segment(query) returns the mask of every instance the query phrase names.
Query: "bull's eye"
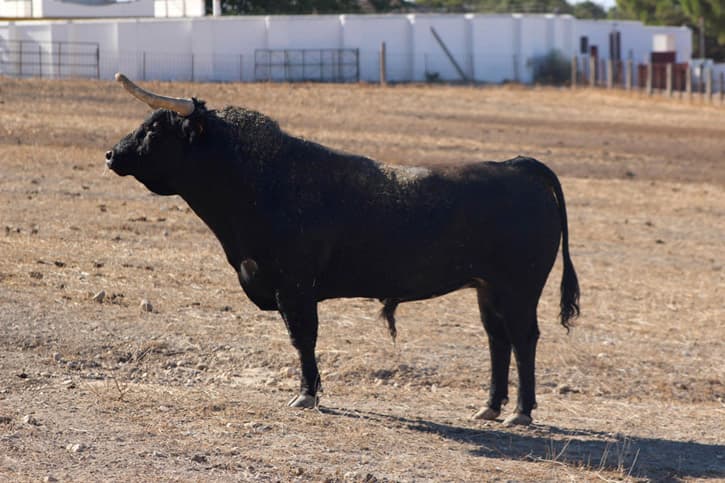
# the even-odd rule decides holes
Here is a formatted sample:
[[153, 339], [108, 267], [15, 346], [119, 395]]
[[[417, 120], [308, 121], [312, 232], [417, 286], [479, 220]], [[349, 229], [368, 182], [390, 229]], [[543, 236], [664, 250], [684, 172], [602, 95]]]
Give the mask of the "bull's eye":
[[157, 121], [152, 124], [151, 129], [155, 131], [156, 129], [157, 131], [160, 126], [160, 125], [158, 121]]

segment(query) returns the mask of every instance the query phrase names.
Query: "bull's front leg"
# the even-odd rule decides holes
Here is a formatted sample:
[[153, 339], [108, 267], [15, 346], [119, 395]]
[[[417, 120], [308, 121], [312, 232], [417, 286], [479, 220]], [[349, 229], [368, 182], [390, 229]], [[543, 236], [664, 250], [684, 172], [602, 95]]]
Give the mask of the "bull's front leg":
[[287, 404], [291, 407], [308, 408], [316, 407], [318, 400], [317, 394], [321, 387], [320, 377], [316, 361], [315, 350], [318, 328], [317, 302], [315, 298], [296, 287], [294, 290], [278, 290], [276, 296], [278, 309], [285, 323], [292, 343], [298, 352], [301, 366], [300, 393]]

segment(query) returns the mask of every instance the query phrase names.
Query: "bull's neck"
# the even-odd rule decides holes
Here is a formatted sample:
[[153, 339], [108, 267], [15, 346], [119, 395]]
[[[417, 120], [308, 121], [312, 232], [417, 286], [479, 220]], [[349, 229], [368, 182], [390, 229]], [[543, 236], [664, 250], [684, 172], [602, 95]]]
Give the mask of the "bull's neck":
[[243, 181], [237, 179], [229, 173], [215, 173], [203, 172], [193, 176], [186, 177], [186, 182], [179, 190], [179, 194], [212, 231], [221, 243], [230, 264], [238, 271], [242, 259], [254, 257], [254, 251], [258, 249], [247, 235], [256, 227], [251, 192], [246, 190]]

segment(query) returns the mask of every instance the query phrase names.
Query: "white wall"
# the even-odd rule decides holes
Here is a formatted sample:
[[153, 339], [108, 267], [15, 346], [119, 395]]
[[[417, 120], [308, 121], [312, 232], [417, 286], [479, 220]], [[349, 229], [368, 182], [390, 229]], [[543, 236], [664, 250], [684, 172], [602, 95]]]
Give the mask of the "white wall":
[[347, 15], [342, 17], [342, 48], [358, 48], [360, 56], [360, 79], [364, 81], [375, 82], [379, 80], [379, 56], [381, 44], [385, 41], [386, 47], [387, 78], [390, 82], [403, 81], [412, 78], [412, 58], [410, 54], [413, 44], [411, 23], [407, 17], [399, 15], [379, 15], [373, 16]]
[[335, 49], [340, 48], [342, 41], [342, 26], [339, 15], [310, 15], [308, 16], [272, 16], [266, 17], [267, 21], [268, 48], [273, 49], [321, 49], [326, 48]]
[[432, 26], [441, 38], [457, 63], [467, 76], [471, 74], [470, 25], [469, 18], [463, 15], [427, 15], [408, 15], [412, 28], [412, 42], [413, 68], [412, 77], [414, 81], [425, 81], [427, 75], [438, 75], [441, 80], [453, 81], [461, 80], [461, 76], [433, 35], [431, 30]]
[[145, 16], [154, 17], [154, 0], [137, 0], [126, 2], [95, 6], [57, 0], [34, 0], [33, 9], [33, 13], [34, 17], [49, 17], [53, 18], [64, 17], [76, 18], [85, 17], [93, 18], [101, 16], [108, 17]]
[[476, 15], [471, 19], [472, 27], [472, 49], [474, 53], [473, 58], [473, 76], [476, 81], [483, 82], [497, 83], [514, 80], [514, 25], [518, 20], [509, 15]]
[[160, 17], [200, 17], [205, 15], [205, 6], [203, 0], [152, 0], [154, 3], [154, 8], [151, 16]]
[[[271, 63], [275, 64], [267, 70], [260, 69], [256, 78], [281, 81], [288, 77], [297, 80], [315, 80], [334, 75], [330, 69], [321, 69], [314, 66], [318, 61], [319, 55], [326, 55], [309, 50], [324, 49], [340, 49], [342, 45], [342, 29], [341, 16], [335, 15], [308, 15], [306, 16], [272, 16], [266, 17], [267, 31], [267, 48], [297, 50], [288, 56], [277, 53], [271, 54], [273, 58]], [[288, 66], [282, 66], [279, 62], [289, 62]], [[305, 61], [309, 66], [302, 65]]]
[[554, 39], [554, 27], [553, 16], [547, 15], [522, 15], [521, 19], [520, 36], [521, 34], [520, 48], [517, 53], [518, 76], [518, 80], [524, 82], [531, 82], [533, 78], [533, 70], [532, 59], [544, 56], [555, 48]]
[[[117, 62], [118, 42], [118, 23], [105, 21], [84, 21], [80, 22], [70, 21], [66, 21], [67, 28], [65, 33], [62, 37], [60, 32], [54, 34], [54, 41], [80, 42], [89, 43], [95, 42], [99, 44], [99, 58], [100, 62], [99, 69], [99, 74], [101, 78], [112, 78], [113, 74], [120, 69]], [[77, 68], [73, 75], [82, 76], [90, 71], [88, 68]], [[86, 53], [89, 49], [87, 47], [79, 50], [83, 53], [80, 60], [86, 63], [87, 57]]]
[[586, 35], [589, 39], [589, 45], [597, 45], [600, 58], [604, 59], [609, 58], [609, 33], [617, 29], [621, 34], [621, 55], [623, 60], [631, 58], [636, 62], [643, 63], [648, 61], [653, 48], [653, 36], [659, 33], [668, 33], [674, 36], [675, 42], [677, 62], [688, 62], [692, 54], [692, 40], [690, 28], [684, 27], [645, 26], [636, 21], [607, 21], [578, 20], [573, 24], [574, 50], [578, 53], [580, 35]]
[[0, 0], [0, 17], [17, 18], [103, 18], [126, 17], [197, 17], [205, 15], [204, 0], [135, 0], [96, 5], [88, 5], [67, 0]]
[[0, 17], [17, 18], [32, 17], [32, 0], [0, 0]]
[[111, 78], [114, 72], [123, 71], [135, 79], [251, 81], [257, 79], [284, 80], [284, 67], [277, 67], [271, 74], [255, 63], [255, 51], [259, 49], [359, 49], [360, 80], [375, 82], [379, 79], [379, 48], [386, 41], [388, 78], [391, 82], [426, 81], [426, 73], [437, 73], [442, 80], [460, 80], [460, 76], [430, 31], [434, 27], [464, 72], [479, 82], [530, 81], [532, 77], [531, 59], [557, 48], [566, 58], [578, 53], [580, 36], [587, 35], [590, 45], [598, 45], [601, 59], [609, 58], [609, 33], [614, 29], [621, 31], [622, 59], [629, 59], [630, 51], [635, 62], [646, 62], [652, 49], [652, 35], [667, 32], [675, 37], [678, 61], [688, 61], [692, 50], [690, 30], [683, 27], [647, 27], [638, 22], [589, 21], [553, 15], [374, 15], [168, 18], [1, 22], [0, 38], [39, 41], [97, 42], [101, 52], [101, 78]]
[[223, 17], [217, 18], [209, 17], [192, 20], [192, 49], [195, 59], [195, 80], [248, 81], [253, 81], [255, 77], [255, 49], [267, 49], [267, 27], [265, 17]]
[[[144, 19], [125, 24], [126, 28], [119, 30], [118, 43], [121, 54], [141, 51], [140, 59], [136, 58], [137, 68], [141, 69], [137, 74], [139, 78], [165, 80], [183, 80], [192, 78], [193, 70], [191, 52], [192, 41], [191, 30], [191, 20], [187, 19], [174, 20], [170, 19]], [[137, 46], [134, 50], [126, 47], [133, 43]]]
[[573, 37], [574, 25], [577, 21], [574, 17], [561, 15], [557, 16], [553, 16], [553, 47], [559, 51], [565, 56], [570, 57], [576, 54], [576, 50], [579, 46], [578, 41]]
[[673, 34], [675, 38], [676, 56], [676, 60], [678, 63], [687, 62], [692, 58], [692, 31], [687, 27], [683, 26], [678, 28], [657, 26], [644, 26], [643, 28], [646, 33], [646, 37], [650, 39], [650, 51], [652, 48], [652, 42], [651, 38], [655, 35], [665, 33]]

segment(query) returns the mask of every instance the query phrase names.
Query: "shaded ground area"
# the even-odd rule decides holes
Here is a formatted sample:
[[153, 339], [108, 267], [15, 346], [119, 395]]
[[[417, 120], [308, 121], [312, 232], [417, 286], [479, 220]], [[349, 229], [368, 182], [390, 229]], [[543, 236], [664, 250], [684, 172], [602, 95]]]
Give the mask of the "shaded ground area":
[[[148, 110], [111, 83], [76, 81], [0, 81], [0, 479], [36, 481], [48, 477], [64, 480], [190, 480], [415, 481], [653, 479], [725, 479], [725, 163], [725, 109], [593, 91], [401, 86], [383, 89], [368, 86], [148, 84], [166, 94], [199, 96], [216, 108], [231, 102], [270, 113], [289, 132], [396, 164], [439, 164], [532, 155], [552, 166], [561, 176], [569, 210], [572, 256], [581, 280], [583, 316], [569, 337], [556, 322], [560, 266], [556, 266], [540, 304], [541, 338], [538, 354], [538, 406], [532, 428], [513, 428], [468, 419], [484, 401], [489, 369], [487, 345], [471, 290], [399, 307], [397, 345], [391, 344], [376, 302], [360, 299], [327, 302], [321, 305], [319, 355], [325, 390], [319, 411], [289, 411], [284, 405], [297, 385], [297, 360], [278, 315], [258, 311], [242, 294], [216, 240], [180, 199], [153, 196], [132, 179], [120, 179], [103, 168], [103, 153], [144, 118]], [[154, 304], [151, 314], [138, 309], [142, 298]], [[101, 304], [91, 298], [102, 289], [107, 293]]]

